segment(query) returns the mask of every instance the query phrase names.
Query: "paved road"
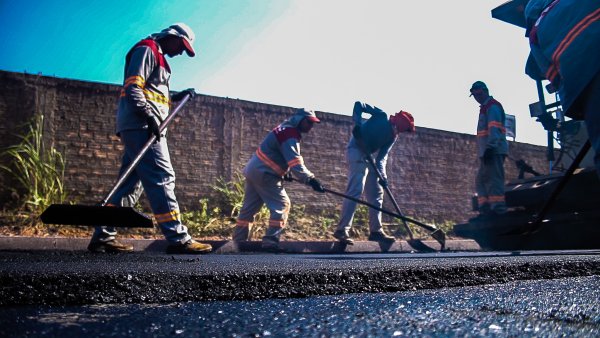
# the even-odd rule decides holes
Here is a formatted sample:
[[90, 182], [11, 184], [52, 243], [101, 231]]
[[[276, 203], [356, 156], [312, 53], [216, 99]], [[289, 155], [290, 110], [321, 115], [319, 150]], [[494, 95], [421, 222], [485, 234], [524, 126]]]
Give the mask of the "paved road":
[[248, 301], [211, 301], [161, 304], [116, 304], [104, 305], [0, 307], [0, 337], [79, 337], [83, 336], [148, 337], [180, 336], [217, 337], [346, 337], [350, 336], [405, 337], [433, 336], [456, 337], [539, 337], [598, 337], [600, 333], [600, 276], [531, 281], [517, 281], [501, 284], [375, 294], [352, 294], [333, 296], [320, 296], [298, 299], [275, 299]]
[[52, 251], [20, 252], [0, 251], [0, 305], [9, 306], [33, 304], [68, 305], [127, 303], [131, 304], [162, 303], [214, 300], [253, 300], [271, 298], [291, 298], [354, 293], [373, 293], [433, 289], [502, 283], [520, 280], [546, 279], [600, 275], [600, 251], [558, 252], [466, 253], [327, 255], [244, 254], [229, 255], [181, 256], [140, 253], [115, 255], [93, 254], [81, 251], [65, 252]]

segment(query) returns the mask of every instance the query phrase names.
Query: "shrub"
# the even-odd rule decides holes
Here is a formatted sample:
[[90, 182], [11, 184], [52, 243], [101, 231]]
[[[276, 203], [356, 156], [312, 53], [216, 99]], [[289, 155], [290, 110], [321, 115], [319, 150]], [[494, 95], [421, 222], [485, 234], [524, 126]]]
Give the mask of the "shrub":
[[23, 136], [19, 136], [21, 140], [19, 144], [5, 148], [0, 156], [11, 159], [11, 165], [0, 165], [0, 169], [12, 176], [19, 186], [9, 188], [17, 198], [17, 209], [28, 214], [31, 221], [35, 221], [38, 215], [51, 204], [64, 202], [68, 195], [63, 186], [64, 176], [65, 160], [62, 154], [53, 147], [46, 145], [43, 141], [43, 115], [39, 115], [34, 121], [30, 123], [28, 133]]

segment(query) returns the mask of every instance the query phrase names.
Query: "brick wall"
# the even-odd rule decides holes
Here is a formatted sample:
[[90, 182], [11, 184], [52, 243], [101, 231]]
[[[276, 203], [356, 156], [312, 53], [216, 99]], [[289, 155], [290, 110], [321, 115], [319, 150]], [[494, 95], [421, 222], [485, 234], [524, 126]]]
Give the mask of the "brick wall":
[[[65, 155], [67, 160], [66, 185], [74, 199], [80, 203], [91, 204], [101, 200], [116, 181], [122, 147], [114, 133], [114, 117], [120, 86], [0, 71], [0, 144], [2, 148], [15, 143], [21, 126], [36, 114], [43, 114], [45, 119], [44, 138]], [[229, 180], [235, 172], [241, 169], [269, 130], [292, 114], [293, 108], [199, 94], [193, 101], [188, 103], [169, 129], [169, 148], [177, 177], [176, 192], [182, 209], [192, 209], [200, 198], [215, 196], [212, 187], [220, 176]], [[461, 134], [426, 128], [418, 127], [415, 134], [401, 135], [391, 152], [388, 164], [388, 173], [391, 188], [404, 213], [429, 222], [462, 221], [471, 216], [470, 198], [474, 189], [474, 178], [477, 166], [474, 135]], [[352, 123], [350, 116], [317, 112], [322, 122], [303, 138], [302, 151], [307, 166], [330, 189], [343, 192], [346, 184], [345, 148], [351, 132]], [[287, 189], [293, 204], [306, 206], [308, 212], [339, 212], [340, 198], [331, 195], [314, 193], [310, 188], [292, 182]], [[544, 147], [511, 142], [511, 155], [516, 158], [525, 158], [536, 170], [543, 172], [546, 164]], [[6, 202], [9, 197], [9, 179], [4, 175], [1, 179], [0, 201]], [[506, 161], [507, 179], [515, 179], [518, 173], [512, 162]]]

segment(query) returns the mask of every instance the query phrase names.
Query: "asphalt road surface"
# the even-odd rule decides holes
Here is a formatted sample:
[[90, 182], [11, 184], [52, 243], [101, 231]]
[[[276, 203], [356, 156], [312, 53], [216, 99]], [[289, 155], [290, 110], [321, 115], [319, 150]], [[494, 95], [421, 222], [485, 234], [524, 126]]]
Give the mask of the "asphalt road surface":
[[600, 256], [597, 251], [577, 252], [447, 253], [421, 254], [319, 255], [208, 255], [199, 257], [139, 254], [119, 255], [95, 255], [82, 252], [0, 252], [0, 336], [230, 336], [583, 336], [598, 336], [600, 328]]
[[376, 294], [352, 294], [336, 296], [320, 296], [298, 299], [274, 299], [254, 301], [215, 301], [157, 304], [66, 306], [35, 306], [0, 308], [0, 335], [4, 337], [29, 337], [33, 336], [56, 337], [97, 337], [101, 336], [130, 337], [194, 336], [203, 337], [346, 337], [350, 336], [405, 337], [427, 336], [544, 337], [596, 337], [600, 335], [600, 276], [536, 281], [523, 281], [472, 287]]

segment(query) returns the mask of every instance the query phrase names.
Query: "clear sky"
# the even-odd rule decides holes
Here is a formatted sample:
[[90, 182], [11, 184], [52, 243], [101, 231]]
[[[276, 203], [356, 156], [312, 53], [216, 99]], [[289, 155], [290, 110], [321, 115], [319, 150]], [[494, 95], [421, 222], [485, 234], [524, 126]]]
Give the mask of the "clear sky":
[[169, 60], [173, 72], [171, 84], [173, 91], [193, 87], [198, 93], [349, 115], [355, 100], [373, 104], [392, 114], [401, 109], [413, 113], [417, 126], [471, 134], [475, 133], [479, 105], [469, 96], [469, 87], [476, 79], [486, 82], [492, 95], [503, 104], [507, 113], [517, 115], [517, 141], [546, 145], [546, 131], [529, 115], [528, 104], [537, 101], [536, 84], [523, 73], [529, 45], [522, 29], [492, 18], [490, 11], [506, 0], [175, 0], [171, 1], [139, 0], [0, 0], [0, 69], [114, 84], [122, 83], [124, 56], [131, 46], [139, 40], [176, 22], [187, 23], [196, 33], [196, 57], [179, 56]]

